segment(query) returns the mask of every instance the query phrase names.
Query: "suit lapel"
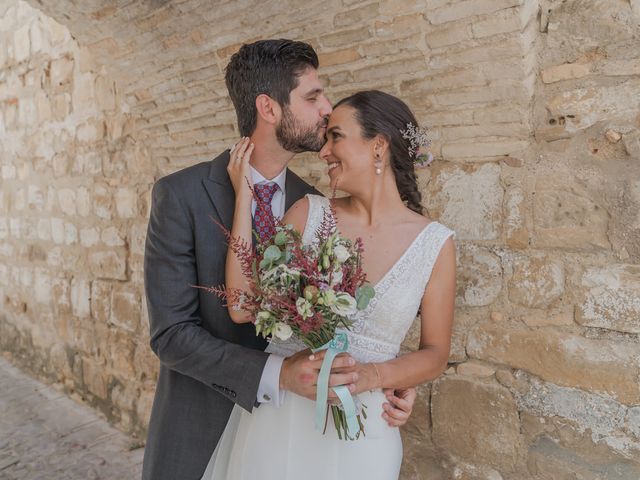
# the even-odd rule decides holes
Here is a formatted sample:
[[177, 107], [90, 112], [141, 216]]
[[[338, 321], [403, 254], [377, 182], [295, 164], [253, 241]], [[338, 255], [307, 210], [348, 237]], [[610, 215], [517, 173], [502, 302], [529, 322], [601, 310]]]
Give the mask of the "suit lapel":
[[[235, 193], [227, 172], [227, 166], [230, 158], [228, 149], [213, 160], [208, 178], [203, 179], [203, 184], [213, 204], [220, 221], [229, 231], [232, 226], [232, 222], [235, 205]], [[285, 212], [298, 200], [308, 194], [320, 194], [317, 190], [305, 182], [290, 169], [287, 172], [285, 183]]]
[[205, 188], [212, 202], [218, 216], [223, 225], [229, 230], [231, 230], [233, 216], [235, 205], [235, 193], [226, 169], [229, 161], [229, 151], [227, 150], [212, 161], [209, 177], [202, 180]]
[[319, 193], [312, 187], [301, 179], [290, 169], [287, 172], [285, 184], [286, 193], [285, 202], [285, 212], [298, 200], [309, 193]]

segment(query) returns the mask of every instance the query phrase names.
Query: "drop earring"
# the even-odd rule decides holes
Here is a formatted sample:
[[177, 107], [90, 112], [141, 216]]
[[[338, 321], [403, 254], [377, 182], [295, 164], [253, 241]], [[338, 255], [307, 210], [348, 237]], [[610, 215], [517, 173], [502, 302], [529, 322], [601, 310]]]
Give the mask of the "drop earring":
[[375, 171], [377, 175], [380, 175], [382, 172], [382, 162], [378, 153], [377, 152], [375, 156], [376, 158], [374, 165], [375, 163]]

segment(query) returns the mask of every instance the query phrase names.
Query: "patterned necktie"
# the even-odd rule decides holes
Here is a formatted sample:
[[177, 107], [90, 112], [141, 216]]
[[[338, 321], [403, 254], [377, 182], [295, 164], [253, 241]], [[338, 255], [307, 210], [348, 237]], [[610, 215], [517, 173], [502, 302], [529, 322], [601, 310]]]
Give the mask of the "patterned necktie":
[[271, 201], [277, 189], [279, 188], [277, 184], [272, 182], [261, 184], [255, 184], [253, 187], [257, 198], [256, 203], [256, 208], [254, 216], [254, 224], [260, 241], [266, 241], [273, 232], [274, 220], [271, 207]]

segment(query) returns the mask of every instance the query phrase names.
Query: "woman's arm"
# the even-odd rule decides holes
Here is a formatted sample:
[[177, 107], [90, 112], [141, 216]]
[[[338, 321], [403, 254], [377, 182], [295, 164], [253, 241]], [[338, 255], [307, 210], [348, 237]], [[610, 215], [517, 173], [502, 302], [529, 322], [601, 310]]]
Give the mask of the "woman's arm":
[[388, 388], [401, 389], [418, 385], [438, 377], [446, 368], [449, 355], [455, 303], [456, 269], [456, 253], [453, 239], [449, 238], [445, 242], [435, 264], [421, 303], [421, 333], [419, 350], [385, 362], [360, 365], [356, 393], [377, 388]]
[[[231, 232], [231, 236], [236, 239], [241, 240], [251, 245], [252, 241], [252, 217], [251, 213], [252, 195], [249, 185], [251, 177], [249, 165], [249, 160], [254, 147], [249, 138], [245, 137], [237, 143], [231, 154], [227, 170], [236, 193], [235, 208]], [[238, 256], [229, 249], [226, 259], [225, 272], [225, 285], [228, 290], [235, 290], [249, 291], [248, 279], [243, 274]], [[229, 301], [228, 306], [229, 315], [235, 323], [247, 323], [252, 321], [251, 315], [247, 312], [238, 308], [237, 303]]]

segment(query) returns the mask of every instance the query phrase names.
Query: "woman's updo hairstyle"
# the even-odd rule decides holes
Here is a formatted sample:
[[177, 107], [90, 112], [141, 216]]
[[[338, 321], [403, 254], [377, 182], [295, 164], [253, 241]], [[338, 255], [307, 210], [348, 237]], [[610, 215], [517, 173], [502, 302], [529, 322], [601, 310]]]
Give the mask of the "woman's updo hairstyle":
[[390, 163], [401, 198], [411, 210], [422, 215], [421, 194], [418, 188], [413, 159], [410, 152], [410, 140], [404, 138], [400, 130], [407, 130], [409, 124], [413, 124], [417, 129], [418, 125], [416, 118], [405, 103], [392, 95], [376, 90], [369, 90], [356, 93], [339, 101], [334, 108], [344, 105], [352, 107], [355, 111], [355, 117], [361, 127], [363, 139], [371, 139], [379, 134], [385, 137], [389, 143], [390, 155]]

